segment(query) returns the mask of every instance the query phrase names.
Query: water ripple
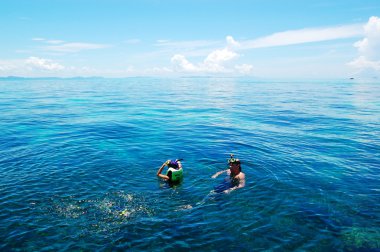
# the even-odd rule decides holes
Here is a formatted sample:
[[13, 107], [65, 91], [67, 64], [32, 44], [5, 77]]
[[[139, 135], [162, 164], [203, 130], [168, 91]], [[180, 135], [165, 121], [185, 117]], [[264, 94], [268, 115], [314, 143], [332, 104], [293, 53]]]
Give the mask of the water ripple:
[[[213, 250], [249, 251], [276, 250], [283, 251], [306, 250], [326, 251], [330, 250], [345, 251], [380, 249], [379, 210], [380, 116], [380, 91], [378, 83], [314, 82], [260, 82], [247, 79], [219, 78], [180, 78], [174, 79], [131, 78], [116, 80], [24, 80], [12, 85], [5, 81], [0, 81], [0, 131], [0, 209], [0, 250], [101, 250]], [[224, 176], [212, 179], [213, 174], [227, 167], [226, 160], [231, 152], [242, 160], [242, 167], [247, 179], [246, 186], [229, 194], [216, 193], [214, 189], [224, 185]], [[156, 173], [162, 162], [171, 158], [183, 158], [185, 176], [182, 184], [172, 187], [156, 179]]]

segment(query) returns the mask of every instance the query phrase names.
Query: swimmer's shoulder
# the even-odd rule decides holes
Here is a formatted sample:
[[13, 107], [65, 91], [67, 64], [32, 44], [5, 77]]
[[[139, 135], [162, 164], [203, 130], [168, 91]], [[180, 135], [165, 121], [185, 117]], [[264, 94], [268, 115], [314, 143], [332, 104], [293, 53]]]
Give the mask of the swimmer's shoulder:
[[245, 174], [242, 172], [240, 172], [235, 178], [239, 179], [240, 180], [245, 180]]

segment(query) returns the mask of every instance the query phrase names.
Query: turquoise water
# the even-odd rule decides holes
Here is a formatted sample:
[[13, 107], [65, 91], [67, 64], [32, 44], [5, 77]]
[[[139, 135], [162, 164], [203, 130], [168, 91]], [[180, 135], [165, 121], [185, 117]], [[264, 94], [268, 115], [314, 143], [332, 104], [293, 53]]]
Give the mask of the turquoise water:
[[[0, 80], [0, 251], [110, 250], [173, 251], [181, 250], [210, 251], [259, 251], [264, 250], [283, 251], [380, 250], [380, 81], [333, 81], [261, 82], [248, 79], [218, 78], [130, 78], [126, 79], [70, 79]], [[225, 168], [230, 152], [242, 160], [242, 167], [247, 179], [245, 187], [228, 194], [213, 193], [213, 189], [222, 183], [225, 177], [211, 178], [214, 173]], [[178, 157], [184, 159], [184, 181], [179, 186], [171, 187], [156, 178], [156, 172], [164, 160]]]

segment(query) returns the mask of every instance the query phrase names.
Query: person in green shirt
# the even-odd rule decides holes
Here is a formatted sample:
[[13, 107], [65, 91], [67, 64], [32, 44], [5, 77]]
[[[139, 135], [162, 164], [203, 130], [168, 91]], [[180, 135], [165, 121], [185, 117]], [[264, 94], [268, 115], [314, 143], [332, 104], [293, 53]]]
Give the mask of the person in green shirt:
[[[162, 164], [162, 165], [157, 172], [157, 176], [167, 181], [172, 182], [179, 182], [182, 180], [183, 176], [183, 171], [181, 162], [179, 162], [183, 159], [176, 159], [174, 160], [168, 160]], [[168, 166], [168, 169], [165, 176], [165, 174], [162, 174], [162, 172], [165, 166]]]

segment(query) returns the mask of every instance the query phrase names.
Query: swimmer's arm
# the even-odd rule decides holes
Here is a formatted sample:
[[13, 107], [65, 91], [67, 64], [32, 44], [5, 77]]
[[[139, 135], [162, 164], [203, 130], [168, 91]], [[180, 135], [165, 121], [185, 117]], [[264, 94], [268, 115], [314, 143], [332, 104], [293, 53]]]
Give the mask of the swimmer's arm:
[[246, 174], [242, 173], [240, 175], [238, 188], [246, 187], [245, 186], [245, 175]]
[[216, 178], [217, 177], [221, 174], [226, 172], [230, 170], [228, 168], [227, 170], [221, 171], [218, 172], [213, 175], [212, 178]]
[[243, 186], [239, 184], [240, 185], [231, 188], [224, 191], [223, 192], [227, 194], [234, 190], [244, 187], [244, 184]]
[[234, 190], [245, 187], [245, 175], [243, 175], [237, 179], [239, 179], [239, 184], [236, 186], [231, 188], [224, 191], [224, 193], [229, 193]]
[[157, 172], [156, 176], [157, 174], [157, 176], [166, 180], [169, 180], [169, 177], [166, 175], [161, 174], [162, 171], [167, 164], [169, 162], [166, 162], [162, 164], [162, 165]]
[[166, 180], [169, 180], [170, 179], [167, 175], [159, 174], [157, 176]]
[[222, 191], [227, 194], [231, 192], [232, 191], [237, 189], [237, 186], [234, 187], [226, 190]]

